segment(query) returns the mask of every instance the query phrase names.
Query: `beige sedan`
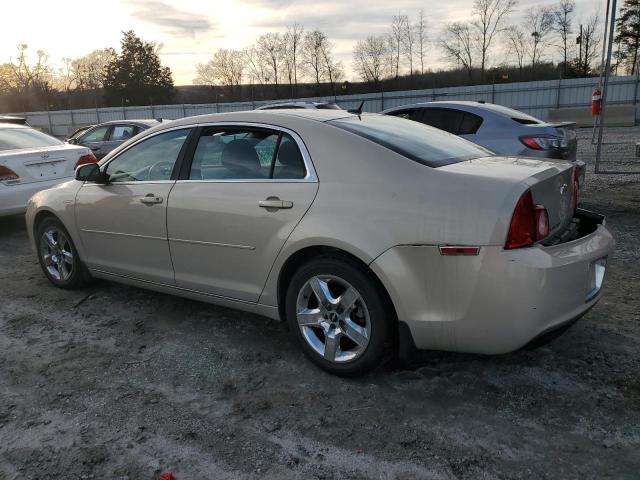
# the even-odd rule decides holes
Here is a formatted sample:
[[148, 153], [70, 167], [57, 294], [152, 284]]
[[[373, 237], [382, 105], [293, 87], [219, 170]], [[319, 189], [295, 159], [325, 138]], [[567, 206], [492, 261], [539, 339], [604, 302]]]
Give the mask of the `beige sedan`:
[[405, 352], [413, 348], [497, 354], [515, 350], [543, 333], [562, 326], [581, 316], [599, 300], [607, 260], [614, 244], [601, 216], [577, 208], [577, 173], [570, 163], [496, 156], [466, 140], [409, 120], [372, 114], [355, 115], [341, 110], [287, 110], [242, 112], [181, 119], [152, 128], [112, 152], [98, 164], [77, 168], [76, 179], [39, 193], [29, 201], [27, 225], [45, 275], [59, 288], [79, 287], [96, 277], [286, 319], [297, 342], [312, 361], [330, 372], [343, 375], [359, 374], [376, 366], [390, 352]]

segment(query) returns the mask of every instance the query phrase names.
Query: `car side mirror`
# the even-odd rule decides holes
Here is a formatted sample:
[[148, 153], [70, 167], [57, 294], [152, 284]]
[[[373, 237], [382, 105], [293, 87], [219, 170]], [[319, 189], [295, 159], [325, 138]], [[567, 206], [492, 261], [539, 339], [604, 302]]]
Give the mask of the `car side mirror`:
[[95, 183], [104, 184], [108, 183], [108, 175], [102, 172], [98, 164], [92, 163], [79, 166], [75, 172], [75, 179], [79, 181], [86, 181]]
[[71, 138], [67, 140], [67, 143], [72, 144], [74, 145], [78, 143], [76, 138]]

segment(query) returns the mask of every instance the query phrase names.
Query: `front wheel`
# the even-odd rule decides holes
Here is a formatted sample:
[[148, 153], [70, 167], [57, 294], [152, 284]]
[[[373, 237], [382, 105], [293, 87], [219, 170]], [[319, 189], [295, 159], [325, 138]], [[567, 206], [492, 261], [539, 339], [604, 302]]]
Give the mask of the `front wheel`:
[[314, 363], [330, 373], [346, 376], [359, 375], [374, 368], [381, 362], [391, 338], [392, 313], [384, 295], [365, 269], [345, 258], [324, 257], [305, 264], [292, 277], [286, 296], [286, 313], [289, 327], [305, 353]]
[[37, 250], [39, 262], [45, 275], [55, 286], [66, 289], [79, 288], [89, 284], [90, 276], [78, 255], [77, 250], [69, 234], [60, 221], [52, 217], [42, 221], [37, 229], [36, 236]]

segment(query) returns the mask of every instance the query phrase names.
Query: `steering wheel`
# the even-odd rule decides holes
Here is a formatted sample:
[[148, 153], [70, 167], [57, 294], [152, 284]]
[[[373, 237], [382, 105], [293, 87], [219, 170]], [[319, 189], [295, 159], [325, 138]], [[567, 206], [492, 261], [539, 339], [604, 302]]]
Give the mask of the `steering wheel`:
[[147, 176], [149, 180], [170, 180], [174, 165], [173, 162], [167, 161], [162, 161], [155, 164], [150, 167]]

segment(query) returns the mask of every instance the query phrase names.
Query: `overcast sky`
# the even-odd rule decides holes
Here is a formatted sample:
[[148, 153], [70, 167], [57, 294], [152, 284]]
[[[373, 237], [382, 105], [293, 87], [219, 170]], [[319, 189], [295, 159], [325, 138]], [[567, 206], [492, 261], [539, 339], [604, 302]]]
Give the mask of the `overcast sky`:
[[[15, 55], [17, 43], [27, 43], [34, 56], [37, 49], [43, 49], [49, 54], [54, 65], [58, 65], [63, 57], [76, 58], [97, 48], [112, 47], [118, 49], [122, 30], [134, 29], [144, 40], [163, 42], [162, 62], [172, 68], [176, 85], [191, 84], [195, 76], [195, 64], [206, 61], [217, 47], [240, 48], [252, 43], [257, 36], [269, 31], [284, 31], [287, 25], [297, 21], [308, 30], [318, 28], [326, 32], [335, 45], [335, 53], [346, 68], [348, 78], [353, 79], [351, 56], [354, 43], [362, 37], [387, 32], [392, 16], [399, 12], [413, 17], [423, 7], [427, 16], [430, 40], [435, 43], [430, 49], [428, 65], [435, 70], [445, 65], [435, 44], [441, 27], [445, 22], [465, 20], [470, 14], [473, 0], [296, 0], [109, 0], [105, 1], [77, 0], [56, 1], [46, 0], [2, 1], [2, 19], [0, 23], [0, 64]], [[604, 18], [605, 0], [577, 0], [576, 18], [586, 18], [599, 11]], [[510, 20], [511, 24], [521, 22], [523, 11], [533, 6], [553, 4], [554, 0], [521, 0]]]

